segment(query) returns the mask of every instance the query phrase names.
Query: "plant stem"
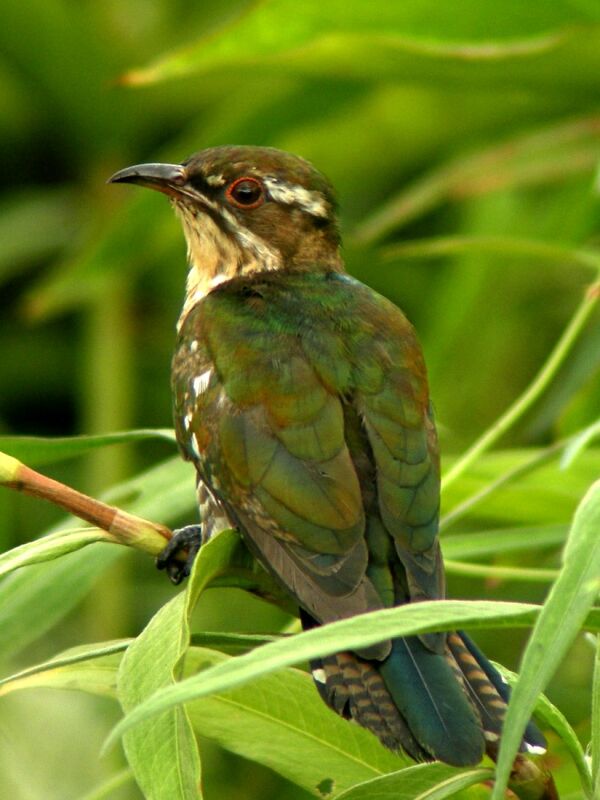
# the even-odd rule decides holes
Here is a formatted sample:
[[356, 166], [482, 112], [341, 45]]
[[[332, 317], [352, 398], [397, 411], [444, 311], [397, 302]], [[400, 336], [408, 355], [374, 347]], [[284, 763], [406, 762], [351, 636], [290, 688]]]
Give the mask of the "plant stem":
[[475, 493], [471, 495], [454, 507], [440, 519], [440, 530], [444, 530], [466, 515], [478, 504], [514, 480], [532, 472], [539, 467], [555, 458], [573, 439], [572, 438], [554, 443], [540, 452], [536, 452], [533, 456], [517, 466], [507, 471]]
[[173, 534], [166, 526], [151, 522], [97, 500], [39, 473], [12, 457], [0, 452], [0, 485], [40, 498], [47, 500], [110, 534], [113, 541], [139, 549], [155, 556], [159, 554]]
[[444, 560], [446, 573], [486, 578], [549, 583], [555, 580], [559, 574], [559, 570], [555, 569], [525, 568], [497, 565], [488, 565], [452, 560]]

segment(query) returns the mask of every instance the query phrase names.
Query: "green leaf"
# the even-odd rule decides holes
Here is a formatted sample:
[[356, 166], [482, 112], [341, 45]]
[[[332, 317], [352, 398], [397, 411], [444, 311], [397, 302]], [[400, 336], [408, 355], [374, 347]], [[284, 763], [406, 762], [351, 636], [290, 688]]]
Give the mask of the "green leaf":
[[[184, 800], [201, 797], [200, 784], [200, 761], [197, 747], [185, 708], [180, 707], [166, 711], [149, 724], [143, 724], [124, 737], [124, 747], [128, 762], [144, 795], [153, 799]], [[182, 635], [182, 617], [186, 604], [186, 594], [182, 592], [160, 609], [144, 630], [131, 645], [122, 661], [118, 678], [118, 690], [119, 698], [125, 710], [131, 709], [159, 687], [172, 684], [174, 677], [174, 669], [186, 644]]]
[[[502, 485], [501, 489], [481, 499], [471, 517], [479, 520], [479, 527], [483, 528], [491, 518], [495, 525], [505, 525], [510, 528], [519, 525], [530, 526], [553, 525], [570, 522], [580, 500], [595, 475], [600, 474], [600, 448], [587, 448], [568, 470], [561, 470], [556, 462], [549, 463], [545, 460], [533, 470], [521, 475], [518, 479]], [[463, 474], [455, 484], [450, 485], [443, 495], [443, 506], [451, 509], [445, 518], [452, 517], [454, 508], [464, 500], [485, 489], [500, 475], [517, 472], [518, 468], [535, 460], [538, 453], [543, 452], [533, 449], [515, 449], [490, 452], [485, 454]]]
[[489, 769], [461, 769], [438, 763], [413, 766], [358, 785], [336, 796], [336, 800], [439, 800], [456, 795], [456, 793], [473, 785], [493, 778], [493, 771]]
[[133, 781], [133, 776], [130, 769], [126, 768], [112, 775], [83, 796], [78, 800], [111, 800], [114, 796], [115, 791], [129, 782]]
[[[413, 635], [419, 633], [461, 628], [519, 627], [532, 625], [540, 610], [539, 606], [521, 603], [481, 601], [429, 601], [373, 612], [326, 625], [264, 646], [208, 670], [200, 676], [189, 678], [159, 691], [129, 714], [116, 726], [106, 743], [107, 748], [125, 731], [145, 720], [171, 707], [217, 692], [224, 691], [286, 666], [344, 650], [361, 648], [390, 637]], [[600, 609], [595, 609], [586, 620], [586, 629], [597, 630], [600, 626]]]
[[[232, 531], [225, 531], [204, 545], [195, 561], [193, 571], [187, 589], [161, 608], [145, 629], [130, 646], [121, 664], [118, 683], [120, 700], [125, 711], [131, 711], [161, 688], [173, 686], [180, 673], [182, 660], [189, 646], [190, 637], [189, 618], [200, 593], [216, 575], [226, 571], [233, 553], [240, 545], [239, 535]], [[128, 732], [123, 741], [128, 761], [143, 792], [156, 800], [174, 800], [178, 798], [185, 800], [201, 796], [200, 783], [200, 760], [198, 750], [186, 709], [176, 706], [167, 710], [154, 720]]]
[[571, 466], [575, 460], [589, 445], [593, 441], [600, 436], [600, 420], [598, 420], [575, 436], [565, 449], [561, 461], [561, 467], [565, 469]]
[[568, 530], [568, 525], [541, 525], [494, 529], [470, 533], [458, 534], [452, 534], [442, 537], [443, 550], [445, 558], [457, 560], [475, 558], [486, 556], [496, 556], [502, 553], [560, 546], [564, 543]]
[[[259, 680], [252, 685], [194, 702], [186, 709], [195, 732], [215, 741], [228, 750], [268, 766], [314, 794], [325, 796], [324, 787], [331, 786], [331, 792], [337, 793], [356, 784], [396, 769], [405, 759], [388, 751], [369, 733], [334, 714], [322, 703], [308, 674], [295, 669], [286, 670]], [[0, 695], [22, 689], [39, 687], [75, 690], [112, 697], [116, 695], [117, 669], [130, 639], [73, 648], [48, 661], [9, 677], [0, 683]], [[184, 675], [194, 674], [208, 666], [221, 663], [231, 657], [204, 647], [190, 647], [185, 656]], [[197, 636], [225, 643], [239, 641], [236, 635], [204, 633]], [[153, 752], [149, 757], [163, 763], [162, 756]], [[163, 778], [159, 778], [154, 790], [162, 786]], [[138, 680], [144, 681], [144, 674], [138, 674]]]
[[0, 555], [0, 577], [18, 569], [35, 564], [56, 559], [78, 550], [91, 544], [104, 541], [114, 543], [114, 539], [106, 532], [96, 528], [79, 528], [61, 531], [40, 538], [17, 547]]
[[494, 143], [465, 156], [460, 156], [432, 170], [399, 192], [363, 222], [355, 231], [356, 240], [364, 243], [377, 241], [393, 230], [401, 227], [444, 203], [508, 189], [561, 180], [574, 173], [592, 170], [599, 156], [596, 132], [596, 118], [592, 116], [573, 121], [562, 122], [541, 128], [537, 131], [517, 134], [509, 140]]
[[174, 430], [168, 429], [140, 429], [94, 436], [58, 437], [0, 436], [0, 450], [20, 460], [31, 467], [35, 467], [84, 454], [94, 449], [108, 446], [152, 439], [160, 439], [175, 442]]
[[[46, 632], [75, 607], [88, 592], [99, 575], [123, 555], [124, 549], [98, 543], [50, 562], [34, 565], [5, 577], [0, 583], [0, 651], [6, 659]], [[193, 474], [188, 465], [177, 456], [112, 488], [103, 498], [139, 516], [168, 524], [186, 514], [197, 515], [197, 502], [194, 489]], [[74, 525], [71, 518], [61, 528]]]
[[[338, 77], [371, 76], [417, 80], [459, 78], [465, 81], [500, 79], [502, 70], [523, 80], [529, 78], [544, 84], [544, 56], [571, 45], [579, 32], [572, 27], [574, 19], [589, 20], [583, 12], [575, 14], [568, 3], [546, 1], [536, 6], [536, 15], [525, 13], [522, 5], [515, 0], [508, 0], [489, 9], [489, 14], [482, 15], [473, 0], [464, 0], [459, 14], [452, 6], [412, 0], [399, 4], [391, 4], [378, 0], [367, 5], [334, 0], [325, 6], [317, 0], [306, 0], [300, 13], [291, 0], [263, 0], [220, 31], [126, 76], [128, 83], [148, 83], [229, 66], [247, 67], [258, 63], [293, 67], [297, 70], [334, 74]], [[532, 70], [530, 61], [535, 63], [541, 76]]]
[[83, 691], [94, 694], [111, 697], [116, 697], [116, 675], [118, 666], [130, 640], [121, 640], [99, 644], [85, 645], [70, 649], [51, 659], [0, 680], [0, 696], [28, 688], [51, 688]]
[[[591, 776], [585, 754], [577, 735], [562, 712], [551, 703], [545, 695], [540, 695], [537, 700], [534, 712], [535, 716], [549, 728], [555, 731], [565, 745], [574, 762], [580, 777], [583, 789], [587, 796], [591, 796], [592, 792]], [[518, 675], [495, 662], [493, 663], [512, 687], [518, 680]]]
[[89, 591], [99, 575], [124, 553], [123, 548], [111, 547], [95, 544], [47, 563], [37, 564], [9, 575], [0, 582], [0, 651], [6, 660], [49, 630], [77, 605]]
[[399, 258], [419, 258], [428, 259], [446, 256], [473, 254], [490, 254], [499, 256], [495, 263], [499, 266], [505, 265], [507, 257], [518, 257], [519, 261], [529, 265], [538, 272], [541, 266], [568, 262], [596, 271], [600, 268], [600, 258], [595, 251], [565, 246], [558, 243], [498, 236], [450, 236], [404, 241], [394, 244], [383, 249], [382, 254], [387, 261]]
[[[189, 717], [196, 732], [215, 741], [226, 749], [267, 766], [319, 797], [335, 795], [356, 784], [399, 768], [407, 759], [385, 749], [372, 734], [332, 713], [321, 700], [310, 676], [305, 672], [288, 668], [245, 686], [197, 700], [187, 706]], [[230, 657], [202, 648], [191, 648], [185, 660], [185, 675], [192, 675], [213, 665], [229, 663]]]
[[512, 764], [524, 730], [538, 696], [544, 689], [582, 625], [597, 596], [600, 585], [600, 539], [597, 534], [600, 529], [600, 481], [592, 486], [576, 512], [564, 554], [564, 565], [560, 575], [553, 587], [533, 630], [522, 660], [519, 679], [513, 690], [508, 709], [498, 759], [494, 800], [499, 800], [503, 797]]
[[558, 577], [559, 571], [554, 569], [524, 568], [498, 564], [476, 564], [468, 562], [445, 560], [445, 566], [447, 574], [469, 576], [490, 579], [548, 583], [553, 581]]
[[109, 744], [125, 730], [150, 717], [171, 707], [211, 693], [223, 691], [286, 666], [343, 650], [363, 647], [393, 636], [402, 636], [434, 630], [449, 630], [459, 627], [499, 627], [532, 624], [540, 607], [523, 603], [447, 601], [429, 601], [373, 612], [323, 626], [287, 639], [274, 642], [213, 668], [197, 677], [193, 677], [161, 690], [130, 713], [115, 729], [109, 740]]

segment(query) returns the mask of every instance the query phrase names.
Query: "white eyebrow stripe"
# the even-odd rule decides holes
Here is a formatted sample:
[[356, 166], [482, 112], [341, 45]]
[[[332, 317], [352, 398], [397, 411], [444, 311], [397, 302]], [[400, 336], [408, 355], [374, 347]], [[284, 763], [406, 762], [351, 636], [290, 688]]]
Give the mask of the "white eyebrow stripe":
[[274, 201], [283, 203], [289, 205], [298, 205], [301, 209], [314, 216], [326, 218], [329, 214], [329, 209], [327, 203], [320, 192], [312, 192], [300, 185], [287, 183], [273, 176], [268, 176], [263, 178], [263, 182], [267, 186], [270, 196]]

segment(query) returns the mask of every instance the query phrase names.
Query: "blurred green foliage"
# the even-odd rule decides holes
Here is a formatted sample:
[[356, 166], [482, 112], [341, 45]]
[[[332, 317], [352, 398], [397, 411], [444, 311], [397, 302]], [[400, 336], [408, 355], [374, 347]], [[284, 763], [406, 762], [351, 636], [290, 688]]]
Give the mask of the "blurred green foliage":
[[[194, 5], [175, 0], [28, 0], [3, 0], [0, 40], [0, 149], [2, 184], [0, 216], [0, 435], [64, 436], [170, 426], [169, 360], [186, 271], [183, 238], [162, 197], [104, 185], [111, 172], [134, 162], [181, 159], [198, 149], [226, 142], [272, 145], [299, 153], [321, 168], [339, 189], [347, 266], [354, 275], [396, 301], [416, 325], [425, 348], [446, 466], [495, 421], [534, 379], [599, 271], [600, 6], [592, 0], [522, 0], [374, 1], [209, 0]], [[565, 525], [598, 471], [599, 454], [591, 434], [569, 467], [560, 469], [561, 442], [598, 421], [600, 414], [600, 324], [594, 309], [543, 392], [495, 446], [454, 482], [444, 496], [448, 535], [534, 525]], [[174, 591], [142, 556], [99, 547], [17, 573], [0, 586], [4, 674], [80, 643], [136, 635]], [[0, 795], [24, 800], [141, 796], [130, 780], [102, 795], [91, 792], [124, 766], [119, 754], [98, 761], [99, 745], [119, 714], [108, 699], [38, 689], [1, 699], [0, 710]], [[170, 444], [159, 439], [103, 449], [43, 467], [53, 476], [95, 494], [137, 476], [112, 493], [116, 503], [150, 502], [152, 490], [162, 502], [144, 506], [155, 521], [191, 521], [194, 481], [189, 467], [158, 463], [174, 454]], [[541, 601], [545, 583], [499, 577], [492, 567], [558, 568], [557, 543], [537, 550], [529, 527], [530, 549], [480, 555], [478, 562], [491, 569], [476, 576], [454, 567], [448, 583], [451, 596]], [[304, 799], [307, 792], [205, 740], [201, 745], [207, 797]], [[280, 631], [290, 618], [234, 589], [210, 589], [193, 620], [197, 630]], [[592, 648], [579, 638], [548, 689], [586, 744], [589, 739]], [[61, 518], [55, 510], [3, 490], [0, 494], [0, 550], [34, 538]], [[516, 668], [523, 637], [500, 632], [477, 637], [493, 659]], [[576, 797], [578, 782], [560, 745], [551, 738], [559, 784]], [[456, 513], [462, 502], [504, 480], [490, 498]]]

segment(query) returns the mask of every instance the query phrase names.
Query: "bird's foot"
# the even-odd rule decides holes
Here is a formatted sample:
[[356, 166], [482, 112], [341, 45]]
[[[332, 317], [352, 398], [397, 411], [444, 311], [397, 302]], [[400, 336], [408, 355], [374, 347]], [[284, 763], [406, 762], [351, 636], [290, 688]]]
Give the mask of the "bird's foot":
[[[202, 545], [202, 525], [190, 525], [173, 531], [173, 535], [166, 546], [156, 559], [156, 565], [159, 570], [165, 570], [172, 583], [177, 584], [189, 576], [195, 559]], [[185, 559], [179, 558], [185, 551]]]

